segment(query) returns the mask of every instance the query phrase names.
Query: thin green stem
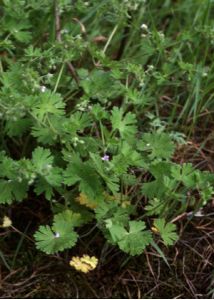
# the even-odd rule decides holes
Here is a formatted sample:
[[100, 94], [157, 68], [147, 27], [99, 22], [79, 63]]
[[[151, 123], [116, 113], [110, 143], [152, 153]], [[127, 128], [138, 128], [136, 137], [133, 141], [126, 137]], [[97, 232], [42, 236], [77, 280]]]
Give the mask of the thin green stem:
[[62, 65], [57, 79], [53, 92], [54, 93], [57, 91], [59, 84], [60, 81], [62, 76], [65, 64], [64, 62]]

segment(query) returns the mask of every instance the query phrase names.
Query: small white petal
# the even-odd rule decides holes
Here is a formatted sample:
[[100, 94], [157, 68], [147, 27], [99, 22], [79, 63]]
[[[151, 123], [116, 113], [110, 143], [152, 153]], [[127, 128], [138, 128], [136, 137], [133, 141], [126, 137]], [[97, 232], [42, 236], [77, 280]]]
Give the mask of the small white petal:
[[143, 23], [141, 26], [142, 31], [143, 30], [147, 30], [146, 31], [148, 30], [148, 26], [147, 25]]
[[44, 92], [46, 91], [46, 87], [45, 86], [41, 86], [40, 88], [41, 92], [45, 93]]

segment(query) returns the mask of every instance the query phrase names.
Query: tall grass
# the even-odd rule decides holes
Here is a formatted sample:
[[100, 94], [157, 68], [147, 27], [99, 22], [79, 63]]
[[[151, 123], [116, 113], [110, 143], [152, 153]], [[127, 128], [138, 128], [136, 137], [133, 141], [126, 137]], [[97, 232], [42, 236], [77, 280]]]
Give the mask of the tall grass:
[[[214, 2], [210, 0], [184, 0], [178, 1], [167, 0], [163, 1], [146, 1], [146, 4], [139, 5], [137, 11], [131, 11], [128, 16], [122, 12], [117, 10], [118, 1], [114, 1], [116, 5], [106, 10], [109, 1], [101, 1], [98, 6], [89, 8], [87, 16], [83, 16], [80, 21], [84, 24], [89, 39], [97, 35], [103, 35], [108, 39], [115, 27], [117, 26], [106, 53], [121, 60], [138, 64], [140, 63], [144, 72], [144, 83], [142, 91], [143, 97], [149, 99], [149, 111], [154, 110], [157, 115], [162, 117], [167, 123], [169, 127], [175, 127], [181, 129], [187, 133], [193, 133], [195, 125], [199, 124], [202, 117], [206, 116], [204, 126], [213, 117], [214, 107], [214, 87], [213, 83], [214, 75], [214, 62], [213, 58], [214, 42], [214, 22], [213, 18], [214, 8]], [[144, 32], [141, 28], [142, 23], [148, 25], [148, 32]], [[154, 67], [152, 70], [148, 71], [149, 64]]]

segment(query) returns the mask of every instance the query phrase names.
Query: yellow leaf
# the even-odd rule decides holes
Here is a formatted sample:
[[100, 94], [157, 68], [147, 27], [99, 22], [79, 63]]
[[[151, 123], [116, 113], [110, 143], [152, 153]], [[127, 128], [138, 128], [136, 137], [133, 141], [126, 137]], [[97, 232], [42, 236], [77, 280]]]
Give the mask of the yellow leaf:
[[159, 233], [158, 229], [156, 227], [152, 226], [151, 229], [154, 233]]
[[80, 271], [84, 273], [88, 273], [90, 271], [94, 270], [96, 267], [98, 263], [98, 259], [94, 256], [91, 257], [87, 255], [83, 255], [82, 257], [72, 257], [72, 258], [69, 264], [73, 267], [78, 271]]
[[77, 198], [76, 197], [76, 202], [77, 202], [82, 205], [86, 205], [84, 206], [88, 207], [92, 209], [95, 209], [97, 206], [97, 204], [95, 203], [84, 194], [82, 193], [81, 192]]
[[6, 228], [11, 226], [12, 224], [12, 222], [10, 218], [6, 216], [4, 216], [3, 221], [3, 223], [1, 227]]
[[121, 205], [124, 209], [125, 208], [131, 205], [131, 203], [128, 199], [126, 195], [116, 194], [118, 195], [110, 195], [106, 192], [104, 192], [104, 196], [107, 201], [114, 201]]
[[126, 200], [128, 201], [125, 201], [121, 202], [121, 206], [124, 208], [125, 208], [131, 205], [130, 201]]

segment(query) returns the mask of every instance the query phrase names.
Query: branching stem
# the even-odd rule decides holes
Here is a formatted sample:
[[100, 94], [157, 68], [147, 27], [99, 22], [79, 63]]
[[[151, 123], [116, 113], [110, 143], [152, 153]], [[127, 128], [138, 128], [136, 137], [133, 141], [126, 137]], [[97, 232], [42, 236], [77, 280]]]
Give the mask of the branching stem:
[[[56, 38], [59, 43], [62, 43], [61, 30], [61, 25], [60, 14], [59, 9], [57, 4], [57, 0], [55, 2], [55, 22]], [[71, 75], [79, 87], [79, 79], [76, 71], [72, 63], [70, 62], [66, 62], [68, 69], [71, 74]]]

